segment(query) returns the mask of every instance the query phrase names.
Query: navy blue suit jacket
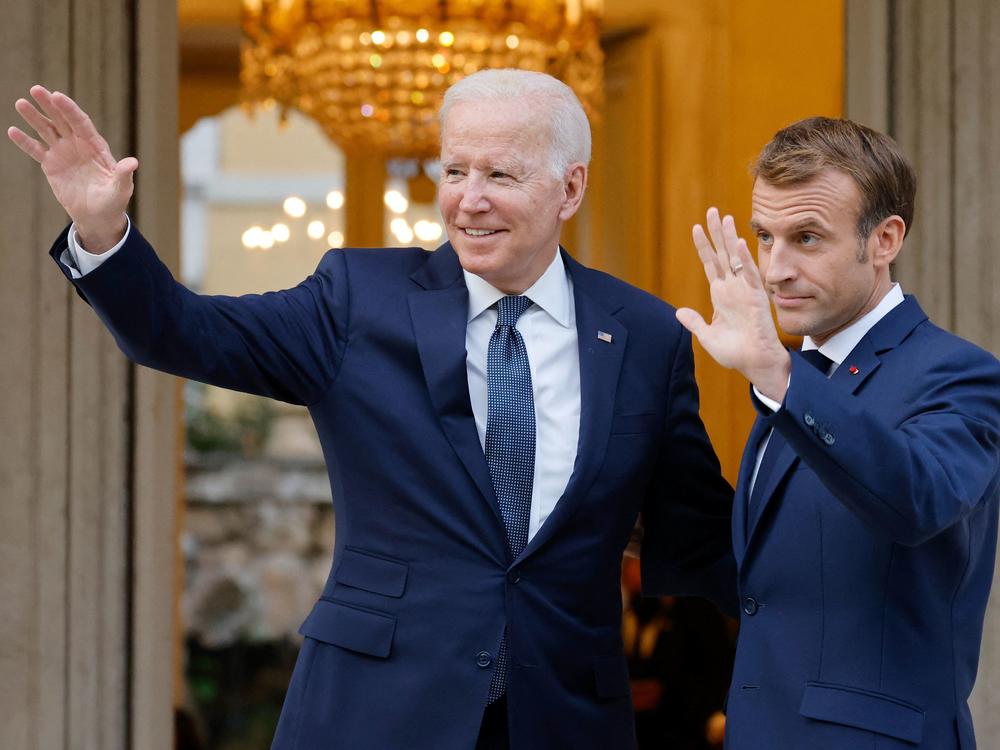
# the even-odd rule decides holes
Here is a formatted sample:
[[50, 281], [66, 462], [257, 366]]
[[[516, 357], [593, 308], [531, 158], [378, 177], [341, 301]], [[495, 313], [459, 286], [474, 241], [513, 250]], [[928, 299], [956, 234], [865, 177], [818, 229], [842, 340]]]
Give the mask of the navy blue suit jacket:
[[[321, 597], [301, 627], [304, 639], [273, 745], [277, 749], [471, 750], [477, 736], [498, 645], [506, 628], [510, 658], [508, 701], [513, 750], [611, 750], [633, 746], [634, 732], [627, 671], [620, 635], [620, 559], [640, 510], [644, 517], [643, 574], [647, 591], [706, 595], [735, 606], [735, 573], [729, 533], [732, 492], [722, 476], [700, 420], [689, 337], [664, 302], [564, 256], [574, 288], [581, 374], [581, 425], [576, 464], [565, 493], [523, 553], [513, 560], [473, 418], [467, 383], [465, 345], [468, 296], [457, 256], [447, 243], [432, 254], [418, 249], [331, 250], [306, 282], [288, 291], [234, 298], [195, 295], [175, 281], [134, 227], [123, 249], [74, 285], [111, 330], [124, 354], [138, 363], [197, 380], [307, 405], [323, 446], [333, 492], [337, 536], [331, 573]], [[51, 252], [57, 258], [67, 244], [64, 232]], [[597, 339], [598, 330], [612, 335], [611, 343]]]
[[[934, 326], [910, 296], [871, 329], [829, 380], [794, 352], [790, 387], [780, 412], [756, 420], [743, 457], [734, 510], [734, 539], [743, 612], [733, 681], [728, 702], [727, 748], [734, 750], [823, 750], [888, 749], [971, 750], [975, 743], [967, 701], [976, 675], [986, 603], [994, 571], [1000, 467], [1000, 364], [992, 355]], [[759, 443], [771, 426], [788, 442], [763, 490], [763, 503], [747, 517], [747, 488]]]

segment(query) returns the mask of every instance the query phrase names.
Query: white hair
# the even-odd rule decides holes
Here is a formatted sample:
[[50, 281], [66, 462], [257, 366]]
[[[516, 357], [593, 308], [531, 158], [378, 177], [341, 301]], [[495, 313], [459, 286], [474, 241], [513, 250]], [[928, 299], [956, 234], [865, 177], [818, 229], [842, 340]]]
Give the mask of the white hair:
[[551, 169], [558, 179], [563, 179], [570, 165], [576, 163], [589, 164], [591, 156], [591, 134], [589, 121], [577, 96], [569, 86], [548, 74], [508, 68], [483, 70], [465, 77], [447, 89], [440, 111], [440, 124], [443, 132], [450, 109], [456, 104], [468, 102], [497, 101], [534, 99], [544, 107], [539, 113], [540, 124], [548, 124]]

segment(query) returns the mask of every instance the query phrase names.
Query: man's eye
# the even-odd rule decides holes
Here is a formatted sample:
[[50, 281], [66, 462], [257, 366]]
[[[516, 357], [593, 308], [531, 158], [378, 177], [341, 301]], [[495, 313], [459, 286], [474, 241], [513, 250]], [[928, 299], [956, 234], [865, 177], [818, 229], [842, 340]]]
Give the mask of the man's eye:
[[498, 179], [508, 178], [509, 174], [496, 170], [491, 173], [491, 178]]
[[769, 245], [772, 241], [772, 237], [768, 232], [758, 231], [756, 236], [758, 240], [761, 244]]
[[812, 245], [817, 243], [819, 239], [816, 235], [806, 232], [801, 235], [801, 240], [800, 240], [803, 245]]

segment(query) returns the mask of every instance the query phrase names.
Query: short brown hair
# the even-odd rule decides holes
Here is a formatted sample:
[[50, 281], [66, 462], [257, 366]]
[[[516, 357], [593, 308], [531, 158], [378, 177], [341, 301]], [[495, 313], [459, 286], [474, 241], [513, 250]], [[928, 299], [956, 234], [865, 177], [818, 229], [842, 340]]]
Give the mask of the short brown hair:
[[892, 215], [902, 217], [908, 234], [912, 224], [916, 189], [916, 176], [908, 160], [891, 137], [850, 120], [821, 117], [813, 117], [798, 121], [777, 132], [751, 167], [752, 176], [778, 186], [799, 184], [813, 178], [826, 168], [837, 169], [849, 175], [859, 188], [861, 199], [857, 230], [861, 241], [866, 240], [879, 222]]

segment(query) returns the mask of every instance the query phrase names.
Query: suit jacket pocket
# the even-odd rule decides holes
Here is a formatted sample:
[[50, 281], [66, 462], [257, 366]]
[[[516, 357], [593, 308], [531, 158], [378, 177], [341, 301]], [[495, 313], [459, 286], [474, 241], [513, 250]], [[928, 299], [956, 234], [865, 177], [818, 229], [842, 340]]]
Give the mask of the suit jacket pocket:
[[624, 656], [620, 655], [594, 657], [594, 668], [596, 692], [599, 697], [608, 699], [622, 697], [628, 695], [630, 690], [627, 664]]
[[656, 412], [646, 412], [644, 413], [618, 414], [613, 416], [610, 434], [615, 435], [640, 434], [654, 432], [660, 429], [662, 425], [662, 420]]
[[924, 712], [917, 706], [885, 694], [846, 686], [816, 682], [807, 682], [799, 713], [808, 718], [854, 727], [881, 734], [915, 744], [921, 743], [924, 718]]
[[335, 582], [390, 597], [401, 597], [404, 593], [408, 572], [408, 566], [405, 562], [380, 556], [354, 548], [348, 547], [344, 551], [335, 576]]
[[327, 599], [320, 599], [298, 631], [301, 635], [346, 649], [378, 657], [385, 658], [389, 656], [397, 619], [387, 614], [361, 608], [341, 602]]

